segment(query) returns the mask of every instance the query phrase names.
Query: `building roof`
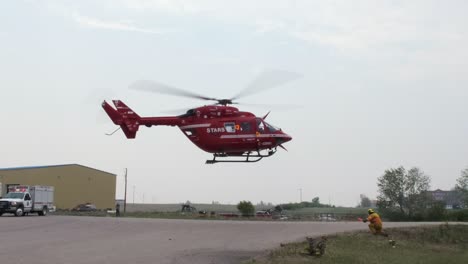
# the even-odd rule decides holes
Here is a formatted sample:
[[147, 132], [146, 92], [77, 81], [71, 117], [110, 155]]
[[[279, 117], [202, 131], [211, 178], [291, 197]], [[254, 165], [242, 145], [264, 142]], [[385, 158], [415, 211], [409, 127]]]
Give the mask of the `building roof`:
[[460, 193], [454, 190], [446, 191], [439, 189], [438, 189], [434, 191], [428, 191], [428, 192], [432, 197], [434, 199], [437, 201], [442, 201], [446, 203], [446, 204], [459, 205], [463, 203]]
[[22, 170], [35, 169], [42, 169], [59, 167], [68, 166], [78, 166], [94, 170], [109, 174], [116, 176], [116, 174], [115, 174], [97, 169], [90, 167], [78, 164], [62, 164], [58, 165], [52, 165], [34, 166], [30, 166], [16, 167], [4, 168], [0, 168], [0, 171]]

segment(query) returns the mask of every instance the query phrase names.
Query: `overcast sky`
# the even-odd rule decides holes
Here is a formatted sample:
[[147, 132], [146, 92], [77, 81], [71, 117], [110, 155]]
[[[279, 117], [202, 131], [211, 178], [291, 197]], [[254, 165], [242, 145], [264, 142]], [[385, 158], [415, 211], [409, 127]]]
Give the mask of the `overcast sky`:
[[[319, 195], [322, 202], [355, 207], [362, 192], [372, 198], [377, 196], [377, 179], [387, 169], [399, 166], [420, 168], [432, 178], [432, 188], [450, 189], [468, 163], [468, 5], [467, 1], [292, 1], [148, 0], [144, 1], [110, 0], [106, 1], [2, 1], [0, 5], [0, 72], [1, 108], [0, 167], [7, 167], [77, 163], [117, 174], [117, 198], [123, 198], [123, 170], [129, 169], [129, 201], [133, 200], [133, 185], [137, 202], [175, 203], [184, 201], [234, 203], [244, 200], [271, 202], [298, 202], [300, 187], [305, 201]], [[116, 128], [100, 109], [102, 100], [121, 99], [141, 116], [167, 115], [164, 111], [204, 105], [201, 101], [129, 90], [128, 85], [139, 79], [155, 80], [212, 97], [231, 97], [245, 87], [261, 72], [270, 68], [300, 73], [303, 78], [242, 99], [245, 103], [295, 104], [303, 107], [291, 109], [273, 109], [267, 120], [292, 136], [293, 140], [285, 144], [289, 152], [281, 150], [272, 157], [253, 164], [203, 164], [212, 156], [193, 145], [177, 127], [141, 128], [135, 140], [127, 140], [121, 131], [110, 137], [104, 135]], [[271, 109], [245, 106], [240, 108], [262, 116]]]

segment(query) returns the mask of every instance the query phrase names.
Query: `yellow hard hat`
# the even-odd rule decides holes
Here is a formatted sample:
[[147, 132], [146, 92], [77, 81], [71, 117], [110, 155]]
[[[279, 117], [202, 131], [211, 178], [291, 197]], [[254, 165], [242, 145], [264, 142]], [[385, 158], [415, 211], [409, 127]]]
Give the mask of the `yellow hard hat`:
[[368, 214], [371, 214], [376, 212], [372, 209], [368, 209]]

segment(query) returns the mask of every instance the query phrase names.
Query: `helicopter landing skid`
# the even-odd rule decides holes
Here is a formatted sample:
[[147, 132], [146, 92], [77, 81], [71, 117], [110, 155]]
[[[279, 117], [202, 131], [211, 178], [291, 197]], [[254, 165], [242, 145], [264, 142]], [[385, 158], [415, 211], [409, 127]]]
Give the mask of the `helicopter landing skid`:
[[[274, 150], [270, 150], [267, 154], [261, 154], [258, 150], [256, 154], [252, 154], [252, 152], [250, 152], [238, 155], [230, 155], [226, 153], [217, 153], [213, 154], [213, 159], [211, 160], [206, 160], [206, 164], [225, 163], [239, 163], [241, 162], [246, 163], [250, 163], [257, 162], [266, 157], [269, 157], [276, 153], [276, 147]], [[236, 157], [240, 159], [228, 159], [231, 158]], [[227, 158], [225, 159], [216, 159], [218, 158]]]

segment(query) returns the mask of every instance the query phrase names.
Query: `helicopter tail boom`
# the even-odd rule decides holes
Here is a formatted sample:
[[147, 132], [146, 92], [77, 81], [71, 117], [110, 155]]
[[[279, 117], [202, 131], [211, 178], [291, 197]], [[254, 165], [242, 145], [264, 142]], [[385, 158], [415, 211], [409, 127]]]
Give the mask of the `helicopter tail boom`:
[[141, 119], [139, 115], [137, 114], [120, 100], [113, 100], [113, 104], [115, 105], [116, 109], [113, 108], [110, 104], [105, 101], [101, 104], [103, 108], [115, 125], [120, 126], [127, 138], [131, 139], [135, 138], [137, 132], [140, 124]]

